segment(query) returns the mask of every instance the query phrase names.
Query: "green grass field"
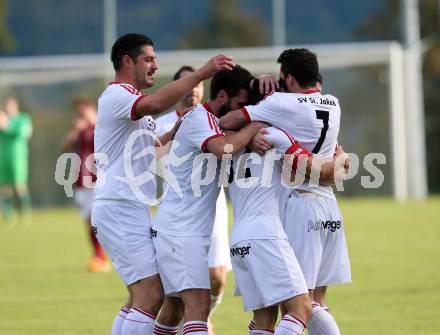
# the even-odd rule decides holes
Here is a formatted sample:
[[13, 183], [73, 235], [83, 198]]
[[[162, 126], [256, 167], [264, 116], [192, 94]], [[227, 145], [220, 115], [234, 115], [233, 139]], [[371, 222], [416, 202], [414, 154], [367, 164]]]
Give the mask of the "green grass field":
[[[328, 301], [343, 333], [359, 335], [383, 334], [392, 335], [417, 335], [440, 334], [440, 198], [432, 198], [424, 203], [397, 204], [387, 199], [341, 200], [352, 266], [354, 283], [329, 289]], [[107, 274], [91, 274], [84, 268], [90, 252], [84, 225], [75, 209], [35, 210], [33, 224], [27, 227], [18, 225], [11, 227], [0, 221], [0, 335], [37, 334], [108, 334], [113, 317], [126, 296], [125, 289], [114, 271]], [[233, 278], [230, 274], [224, 301], [217, 311], [214, 318], [218, 335], [247, 334], [246, 326], [251, 317], [242, 311], [241, 301], [233, 296]]]

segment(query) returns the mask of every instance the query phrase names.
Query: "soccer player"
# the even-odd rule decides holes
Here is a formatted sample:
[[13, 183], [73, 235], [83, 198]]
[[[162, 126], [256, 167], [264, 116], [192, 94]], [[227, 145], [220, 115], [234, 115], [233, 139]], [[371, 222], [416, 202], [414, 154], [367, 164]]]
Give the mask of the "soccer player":
[[[286, 131], [272, 127], [265, 129], [267, 139], [273, 144], [274, 148], [262, 158], [247, 148], [233, 156], [231, 172], [229, 177], [231, 198], [234, 212], [234, 223], [231, 239], [231, 253], [236, 282], [236, 295], [241, 295], [246, 310], [252, 310], [254, 314], [253, 326], [250, 334], [272, 334], [276, 320], [278, 304], [282, 306], [285, 313], [274, 334], [302, 334], [304, 330], [312, 308], [309, 298], [307, 286], [300, 267], [283, 228], [281, 214], [281, 208], [284, 203], [281, 175], [282, 167], [292, 165], [291, 172], [288, 176], [288, 181], [295, 176], [298, 159], [309, 157], [307, 162], [309, 171], [312, 167], [311, 154], [300, 147]], [[328, 184], [333, 182], [334, 163], [325, 163], [320, 174], [320, 181]], [[281, 156], [288, 161], [282, 163]]]
[[[229, 253], [228, 228], [228, 209], [224, 190], [221, 190], [217, 200], [215, 221], [208, 254], [208, 260], [211, 290], [211, 304], [210, 317], [214, 310], [221, 302], [225, 285], [227, 272], [232, 269]], [[204, 92], [203, 82], [201, 82], [177, 103], [175, 111], [170, 112], [155, 119], [156, 127], [156, 133], [159, 137], [173, 128], [179, 117], [183, 115], [189, 108], [193, 107], [201, 102], [203, 98]], [[175, 311], [168, 311], [168, 305], [165, 303], [161, 310], [158, 322], [166, 324], [173, 323], [169, 318], [177, 319], [181, 319], [183, 315], [183, 307], [180, 314]], [[194, 67], [185, 65], [181, 67], [175, 74], [173, 78], [174, 81], [186, 76], [195, 71]], [[210, 335], [215, 335], [211, 323], [209, 323]]]
[[[169, 171], [177, 180], [180, 190], [170, 188], [153, 221], [153, 242], [156, 249], [159, 271], [167, 297], [165, 303], [176, 304], [176, 292], [184, 305], [184, 322], [183, 333], [208, 334], [207, 321], [210, 308], [210, 285], [208, 259], [208, 251], [214, 223], [217, 198], [220, 191], [218, 184], [219, 176], [217, 169], [219, 162], [225, 152], [233, 154], [243, 149], [261, 126], [257, 124], [251, 124], [236, 133], [225, 135], [218, 126], [218, 118], [232, 108], [238, 108], [247, 102], [250, 81], [254, 77], [246, 70], [237, 66], [231, 71], [221, 71], [214, 76], [211, 82], [210, 101], [202, 105], [198, 105], [184, 115], [171, 147], [171, 152], [178, 157], [188, 157], [183, 163], [174, 165], [170, 162]], [[174, 334], [177, 330], [177, 322], [173, 324], [157, 324], [157, 334]]]
[[[337, 143], [340, 119], [340, 107], [337, 98], [331, 95], [322, 95], [315, 85], [319, 80], [319, 68], [316, 55], [306, 49], [287, 49], [279, 56], [278, 61], [281, 65], [280, 70], [280, 86], [286, 93], [276, 93], [268, 97], [256, 106], [247, 106], [239, 111], [234, 111], [224, 117], [220, 122], [222, 127], [229, 129], [235, 129], [252, 121], [264, 121], [289, 131], [303, 148], [324, 159], [333, 157]], [[351, 274], [343, 226], [343, 220], [331, 186], [314, 185], [306, 182], [290, 192], [285, 214], [284, 228], [303, 271], [312, 300], [315, 287], [351, 282]], [[308, 326], [310, 335], [339, 334], [339, 329], [333, 317], [318, 304], [314, 303], [311, 317]]]
[[[158, 272], [155, 253], [150, 236], [150, 227], [151, 217], [148, 206], [143, 201], [155, 200], [156, 186], [154, 178], [144, 181], [135, 179], [153, 164], [154, 155], [144, 154], [144, 150], [155, 149], [154, 132], [155, 124], [150, 115], [159, 114], [177, 103], [183, 96], [200, 82], [211, 77], [220, 70], [231, 70], [234, 66], [232, 58], [224, 55], [215, 56], [200, 68], [186, 77], [164, 86], [151, 95], [143, 94], [141, 90], [154, 85], [154, 75], [158, 68], [153, 42], [148, 37], [138, 34], [127, 34], [120, 37], [114, 44], [111, 51], [111, 59], [115, 72], [115, 81], [111, 83], [100, 96], [94, 137], [95, 157], [97, 164], [97, 185], [92, 213], [92, 221], [98, 239], [110, 258], [116, 270], [128, 288], [129, 298], [113, 322], [112, 334], [132, 335], [137, 334], [152, 334], [155, 319], [163, 300], [163, 288]], [[160, 142], [164, 145], [173, 138], [177, 126], [161, 137]]]
[[13, 211], [13, 201], [14, 195], [18, 199], [20, 218], [23, 223], [28, 223], [30, 219], [30, 208], [31, 206], [28, 188], [29, 162], [29, 154], [28, 143], [32, 133], [32, 121], [28, 114], [20, 111], [17, 100], [11, 96], [7, 96], [4, 100], [3, 106], [4, 110], [0, 114], [0, 184], [1, 198], [3, 198], [3, 212], [6, 220], [11, 218]]
[[[93, 272], [107, 272], [111, 270], [111, 266], [107, 259], [103, 249], [92, 230], [91, 221], [92, 208], [94, 199], [94, 188], [92, 188], [96, 179], [95, 173], [86, 166], [86, 160], [91, 158], [89, 156], [93, 154], [94, 146], [94, 132], [96, 120], [96, 107], [94, 102], [87, 98], [79, 97], [73, 103], [76, 115], [72, 127], [65, 137], [62, 146], [63, 152], [68, 152], [73, 150], [80, 158], [79, 177], [74, 188], [74, 200], [79, 209], [82, 219], [86, 221], [90, 242], [93, 248], [93, 257], [87, 262], [87, 268]], [[85, 177], [91, 178], [92, 185], [85, 185]]]

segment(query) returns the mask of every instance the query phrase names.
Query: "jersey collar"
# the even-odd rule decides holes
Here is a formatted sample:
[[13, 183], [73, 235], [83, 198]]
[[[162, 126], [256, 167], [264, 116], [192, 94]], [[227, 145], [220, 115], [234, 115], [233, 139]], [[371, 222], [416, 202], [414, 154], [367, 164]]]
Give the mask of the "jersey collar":
[[316, 88], [308, 90], [304, 92], [302, 93], [304, 94], [311, 94], [320, 92], [320, 90]]
[[203, 106], [209, 113], [214, 114], [211, 108], [208, 103], [203, 103]]

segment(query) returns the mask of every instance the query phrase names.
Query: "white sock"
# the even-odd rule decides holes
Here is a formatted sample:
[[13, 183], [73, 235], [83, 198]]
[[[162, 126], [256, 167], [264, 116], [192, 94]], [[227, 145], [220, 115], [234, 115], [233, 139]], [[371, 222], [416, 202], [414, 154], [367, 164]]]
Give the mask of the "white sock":
[[255, 330], [255, 329], [249, 332], [251, 333], [249, 334], [254, 335], [274, 335], [274, 332], [273, 331], [265, 330]]
[[280, 321], [277, 327], [276, 327], [274, 335], [302, 335], [306, 327], [305, 323], [299, 319], [289, 314], [286, 314]]
[[252, 335], [252, 332], [255, 328], [255, 319], [253, 318], [250, 322], [248, 326], [249, 334], [250, 335]]
[[178, 326], [174, 327], [163, 325], [157, 322], [156, 322], [154, 326], [153, 334], [156, 335], [176, 335], [178, 330]]
[[122, 324], [123, 324], [127, 315], [130, 311], [129, 309], [122, 306], [118, 313], [113, 321], [112, 330], [112, 335], [121, 335]]
[[184, 323], [183, 332], [184, 335], [208, 335], [208, 329], [207, 322], [201, 321], [189, 321]]
[[314, 302], [312, 305], [312, 313], [310, 318], [308, 322], [308, 331], [310, 335], [339, 335], [341, 334], [338, 326], [335, 320], [332, 315], [318, 304]]
[[143, 311], [137, 308], [131, 308], [129, 313], [126, 317], [125, 321], [123, 323], [122, 328], [121, 335], [152, 335], [155, 322], [155, 316], [145, 311]]
[[220, 293], [220, 294], [216, 296], [212, 295], [211, 296], [210, 311], [209, 316], [212, 316], [217, 306], [221, 303], [223, 295], [223, 293]]

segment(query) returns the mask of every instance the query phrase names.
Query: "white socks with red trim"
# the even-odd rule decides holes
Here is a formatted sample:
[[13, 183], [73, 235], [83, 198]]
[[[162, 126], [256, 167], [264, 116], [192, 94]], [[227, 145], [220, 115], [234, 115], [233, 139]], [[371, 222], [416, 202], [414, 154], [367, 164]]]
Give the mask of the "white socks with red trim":
[[183, 330], [183, 335], [208, 335], [208, 327], [207, 322], [201, 321], [188, 321], [184, 323]]
[[153, 334], [156, 335], [176, 335], [178, 331], [179, 326], [174, 327], [163, 325], [157, 322], [156, 322], [154, 326]]
[[111, 335], [121, 335], [121, 331], [123, 323], [124, 322], [126, 317], [130, 310], [123, 306], [118, 313], [115, 318], [112, 325]]
[[332, 315], [318, 304], [314, 302], [312, 305], [312, 313], [310, 318], [308, 322], [308, 331], [310, 335], [339, 335], [341, 334], [338, 326], [335, 320]]
[[306, 327], [305, 323], [299, 319], [289, 314], [286, 314], [280, 321], [277, 327], [276, 327], [274, 335], [302, 335]]
[[123, 323], [122, 328], [121, 335], [152, 335], [155, 322], [155, 316], [145, 311], [141, 310], [137, 308], [131, 308]]
[[273, 331], [265, 330], [253, 330], [249, 333], [252, 335], [274, 335], [274, 332]]

